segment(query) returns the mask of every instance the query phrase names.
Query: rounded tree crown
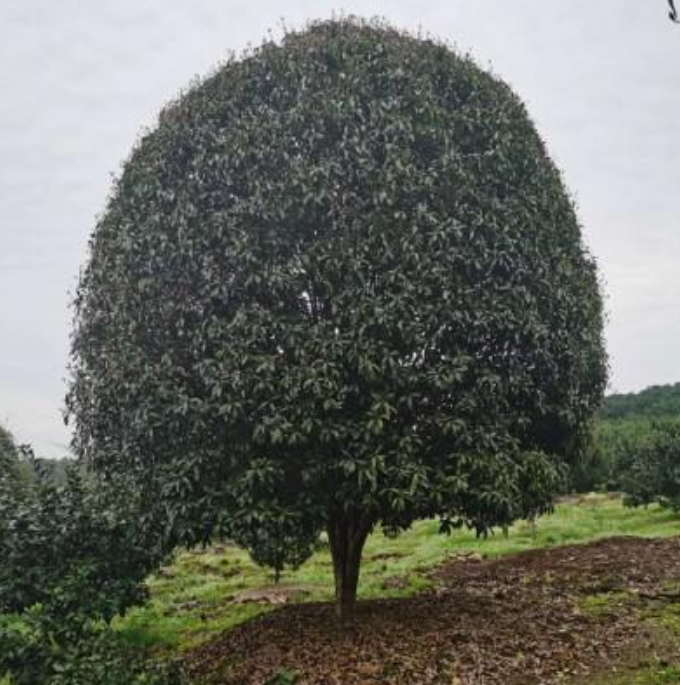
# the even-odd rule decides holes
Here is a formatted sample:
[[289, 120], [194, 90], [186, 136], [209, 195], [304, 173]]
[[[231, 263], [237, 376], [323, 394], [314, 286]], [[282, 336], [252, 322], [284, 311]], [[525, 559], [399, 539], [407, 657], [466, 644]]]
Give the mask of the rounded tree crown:
[[75, 450], [101, 469], [135, 469], [163, 492], [172, 520], [184, 531], [207, 531], [219, 520], [239, 530], [301, 530], [309, 537], [339, 509], [397, 529], [418, 516], [437, 515], [484, 529], [523, 514], [521, 492], [526, 483], [554, 483], [555, 464], [577, 451], [602, 395], [607, 370], [602, 341], [602, 310], [595, 265], [584, 247], [574, 207], [521, 101], [505, 84], [444, 45], [405, 34], [379, 23], [347, 19], [314, 24], [230, 61], [167, 107], [133, 152], [95, 231], [77, 299], [70, 404], [76, 427]]

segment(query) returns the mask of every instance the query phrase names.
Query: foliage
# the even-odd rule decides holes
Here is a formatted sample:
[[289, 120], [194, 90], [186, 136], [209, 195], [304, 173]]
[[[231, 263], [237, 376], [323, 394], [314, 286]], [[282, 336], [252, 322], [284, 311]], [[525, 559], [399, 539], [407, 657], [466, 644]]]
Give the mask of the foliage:
[[[39, 465], [28, 470], [36, 473], [35, 480], [28, 489], [7, 488], [0, 498], [0, 674], [9, 674], [13, 685], [89, 685], [96, 682], [102, 685], [143, 684], [156, 682], [141, 664], [118, 644], [118, 639], [107, 626], [111, 619], [145, 598], [144, 577], [160, 562], [161, 550], [142, 537], [136, 526], [134, 489], [105, 489], [83, 479], [80, 470], [74, 466], [68, 469], [64, 486], [57, 485], [49, 470], [43, 471]], [[0, 474], [0, 486], [6, 481]]]
[[[71, 458], [55, 459], [40, 457], [32, 460], [32, 468], [33, 472], [39, 471], [41, 479], [47, 478], [54, 482], [57, 486], [63, 486], [67, 483], [68, 472], [71, 467], [78, 467]], [[85, 474], [83, 469], [83, 476]]]
[[3, 467], [3, 471], [18, 459], [18, 454], [16, 446], [10, 433], [0, 425], [0, 463]]
[[657, 386], [651, 386], [637, 393], [619, 394], [610, 395], [606, 399], [601, 414], [605, 418], [642, 417], [659, 417], [680, 416], [680, 383]]
[[132, 492], [104, 492], [87, 486], [77, 469], [73, 468], [68, 473], [66, 487], [59, 487], [48, 478], [39, 478], [31, 492], [17, 496], [10, 494], [0, 500], [0, 522], [3, 532], [0, 542], [0, 611], [21, 611], [33, 605], [48, 603], [66, 615], [83, 612], [107, 620], [144, 598], [143, 580], [160, 558], [160, 551], [147, 540], [141, 539], [135, 527]]
[[0, 498], [6, 497], [13, 493], [13, 497], [30, 487], [31, 477], [31, 470], [28, 464], [21, 459], [22, 451], [27, 448], [17, 446], [11, 434], [0, 425]]
[[[0, 426], [0, 556], [3, 549], [3, 540], [6, 540], [11, 533], [11, 512], [16, 503], [24, 499], [30, 488], [30, 472], [24, 468], [20, 458], [20, 452], [11, 435], [7, 430]], [[0, 611], [2, 611], [2, 604], [0, 600]]]
[[275, 540], [298, 524], [303, 536], [286, 562], [299, 563], [322, 528], [328, 531], [340, 594], [353, 600], [363, 542], [376, 525], [396, 533], [419, 517], [440, 516], [446, 526], [468, 524], [483, 532], [523, 515], [522, 486], [542, 458], [541, 473], [581, 451], [605, 384], [601, 306], [595, 264], [583, 246], [573, 205], [522, 103], [506, 85], [440, 43], [415, 38], [379, 24], [345, 19], [316, 24], [229, 62], [166, 109], [131, 156], [92, 238], [90, 259], [78, 289], [69, 407], [75, 424], [75, 451], [102, 474], [127, 474], [158, 496], [176, 539], [192, 544], [219, 532], [259, 547], [263, 533]]
[[525, 464], [519, 486], [521, 501], [519, 512], [520, 516], [531, 521], [544, 514], [551, 512], [554, 506], [553, 495], [564, 489], [566, 478], [566, 468], [560, 462], [552, 463], [546, 460], [542, 453], [526, 453], [524, 460]]
[[[10, 434], [0, 426], [0, 503], [7, 500], [16, 489], [18, 478], [18, 454]], [[0, 517], [0, 526], [2, 526], [2, 520]], [[2, 528], [0, 528], [0, 533], [2, 533]]]
[[628, 476], [628, 470], [637, 449], [649, 440], [654, 432], [654, 423], [660, 418], [666, 422], [680, 419], [680, 384], [673, 385], [652, 386], [639, 392], [622, 395], [610, 395], [605, 400], [604, 406], [596, 423], [593, 449], [575, 465], [571, 479], [572, 487], [578, 492], [593, 491], [614, 491], [624, 489], [624, 481]]
[[623, 488], [622, 481], [629, 466], [629, 455], [634, 454], [638, 446], [647, 440], [652, 429], [652, 420], [644, 417], [631, 416], [619, 419], [599, 419], [595, 425], [593, 449], [576, 463], [572, 469], [570, 482], [572, 490], [576, 492], [589, 492], [593, 491], [610, 492], [619, 491]]
[[626, 495], [626, 502], [633, 506], [647, 505], [655, 501], [680, 513], [680, 421], [659, 421], [652, 424], [650, 432], [644, 441], [635, 445], [633, 450], [626, 453], [622, 462], [622, 488]]
[[250, 551], [251, 558], [258, 564], [272, 568], [277, 582], [286, 565], [296, 569], [312, 555], [318, 544], [318, 531], [314, 528], [305, 531], [304, 526], [309, 524], [301, 516], [279, 515], [273, 507], [269, 507], [261, 517], [257, 512], [246, 513], [239, 521], [239, 526], [231, 528], [234, 532], [234, 541]]
[[107, 625], [88, 622], [75, 626], [67, 617], [53, 614], [50, 609], [36, 605], [18, 617], [11, 615], [0, 615], [0, 673], [9, 674], [11, 685], [18, 685], [100, 685], [172, 685], [179, 682], [171, 667], [166, 668], [150, 668], [141, 658], [122, 643], [117, 635]]

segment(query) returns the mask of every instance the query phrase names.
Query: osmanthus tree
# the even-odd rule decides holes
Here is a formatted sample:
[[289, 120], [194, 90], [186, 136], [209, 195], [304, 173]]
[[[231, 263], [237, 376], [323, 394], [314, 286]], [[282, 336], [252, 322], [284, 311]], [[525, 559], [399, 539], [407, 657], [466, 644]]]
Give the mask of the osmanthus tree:
[[[574, 207], [522, 103], [505, 84], [440, 43], [411, 36], [379, 23], [348, 18], [313, 24], [229, 61], [170, 105], [133, 151], [95, 230], [77, 296], [70, 405], [77, 453], [101, 473], [129, 473], [162, 504], [171, 540], [191, 544], [219, 533], [231, 536], [270, 564], [301, 563], [325, 530], [332, 553], [339, 613], [352, 616], [364, 541], [376, 526], [395, 533], [421, 517], [440, 517], [443, 529], [464, 523], [482, 532], [548, 508], [560, 466], [578, 454], [602, 395], [606, 375], [601, 306], [595, 263], [584, 247]], [[537, 485], [523, 498], [526, 482]]]

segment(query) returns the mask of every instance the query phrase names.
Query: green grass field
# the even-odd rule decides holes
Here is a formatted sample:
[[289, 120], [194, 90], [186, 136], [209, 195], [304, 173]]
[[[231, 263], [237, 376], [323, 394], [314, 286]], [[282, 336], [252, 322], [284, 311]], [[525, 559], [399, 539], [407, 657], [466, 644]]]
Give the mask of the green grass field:
[[[272, 610], [275, 606], [258, 600], [257, 593], [279, 593], [295, 601], [331, 600], [333, 592], [332, 567], [327, 549], [321, 549], [299, 570], [285, 573], [277, 587], [268, 571], [255, 565], [244, 551], [232, 547], [218, 546], [212, 549], [178, 553], [173, 563], [148, 580], [152, 599], [148, 606], [133, 610], [116, 624], [118, 630], [129, 642], [163, 652], [177, 652], [193, 646], [261, 613]], [[378, 532], [370, 537], [364, 553], [359, 593], [361, 598], [406, 596], [428, 586], [427, 571], [446, 559], [459, 554], [474, 553], [490, 558], [533, 548], [584, 542], [616, 535], [659, 537], [680, 534], [680, 521], [673, 513], [654, 506], [644, 509], [625, 508], [618, 498], [590, 495], [559, 504], [554, 513], [539, 520], [536, 538], [532, 539], [531, 528], [524, 522], [511, 527], [507, 538], [501, 532], [486, 539], [477, 539], [471, 531], [461, 530], [449, 536], [439, 535], [436, 521], [422, 521], [397, 538], [390, 539]]]

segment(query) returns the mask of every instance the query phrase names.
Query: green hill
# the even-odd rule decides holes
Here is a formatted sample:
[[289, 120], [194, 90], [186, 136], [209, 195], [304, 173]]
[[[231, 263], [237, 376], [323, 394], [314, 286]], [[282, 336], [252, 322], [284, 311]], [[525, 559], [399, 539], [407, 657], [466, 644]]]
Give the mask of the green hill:
[[617, 394], [610, 395], [606, 398], [604, 407], [601, 413], [602, 418], [609, 419], [640, 417], [659, 417], [680, 416], [680, 383], [651, 386], [637, 393]]

